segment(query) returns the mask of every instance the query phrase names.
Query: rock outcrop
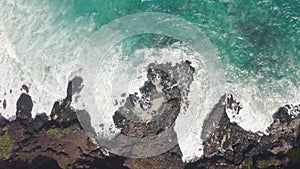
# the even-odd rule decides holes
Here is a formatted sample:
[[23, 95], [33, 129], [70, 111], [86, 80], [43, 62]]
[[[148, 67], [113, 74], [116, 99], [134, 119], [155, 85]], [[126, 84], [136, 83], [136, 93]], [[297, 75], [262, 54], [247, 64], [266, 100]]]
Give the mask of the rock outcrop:
[[172, 149], [162, 154], [152, 157], [140, 159], [132, 159], [118, 156], [107, 152], [96, 144], [95, 140], [87, 136], [80, 125], [75, 112], [70, 106], [72, 89], [71, 81], [68, 86], [67, 97], [60, 102], [56, 102], [51, 113], [50, 118], [45, 114], [36, 115], [35, 119], [31, 119], [32, 101], [28, 94], [22, 94], [17, 103], [17, 119], [10, 122], [0, 115], [0, 169], [50, 168], [110, 168], [114, 169], [125, 168], [153, 168], [162, 169], [169, 168], [173, 169], [190, 168], [281, 168], [295, 168], [299, 165], [300, 129], [300, 116], [296, 113], [292, 113], [291, 106], [286, 106], [279, 109], [273, 116], [274, 121], [269, 128], [269, 136], [262, 133], [253, 133], [245, 130], [236, 124], [230, 122], [225, 111], [225, 105], [217, 104], [214, 114], [220, 116], [220, 120], [217, 126], [210, 132], [205, 132], [206, 137], [205, 142], [204, 157], [197, 161], [192, 163], [184, 163], [181, 159], [182, 155], [178, 145]]
[[33, 106], [32, 100], [30, 96], [28, 94], [22, 93], [17, 102], [17, 111], [16, 113], [17, 119], [22, 120], [27, 120], [27, 121], [31, 119], [32, 117], [31, 113]]
[[292, 113], [288, 113], [286, 106], [279, 109], [273, 116], [274, 121], [269, 128], [269, 136], [262, 133], [255, 133], [248, 131], [246, 131], [235, 123], [231, 123], [225, 111], [219, 112], [223, 114], [218, 125], [210, 137], [204, 143], [205, 147], [204, 152], [204, 158], [196, 162], [186, 165], [186, 168], [292, 168], [300, 164], [291, 159], [300, 157], [291, 156], [290, 151], [298, 151], [300, 140], [299, 141], [300, 132], [299, 128], [300, 122], [300, 116]]

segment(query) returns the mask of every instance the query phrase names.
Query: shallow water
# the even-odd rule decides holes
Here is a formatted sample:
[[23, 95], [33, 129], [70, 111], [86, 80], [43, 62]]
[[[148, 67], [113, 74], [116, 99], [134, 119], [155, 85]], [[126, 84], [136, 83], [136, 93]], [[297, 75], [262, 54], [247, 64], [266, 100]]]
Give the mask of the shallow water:
[[[15, 104], [20, 92], [20, 88], [24, 84], [28, 85], [30, 89], [29, 94], [33, 97], [34, 105], [33, 116], [37, 113], [45, 112], [49, 114], [54, 101], [64, 97], [67, 82], [78, 67], [75, 63], [80, 55], [80, 49], [91, 36], [105, 25], [123, 16], [140, 12], [161, 12], [178, 16], [199, 27], [208, 38], [217, 51], [223, 65], [226, 81], [224, 85], [224, 92], [234, 93], [241, 102], [243, 107], [239, 115], [234, 117], [229, 113], [231, 120], [236, 121], [243, 127], [250, 130], [265, 132], [266, 126], [272, 121], [271, 115], [280, 106], [287, 103], [300, 103], [300, 97], [300, 4], [300, 0], [255, 0], [251, 1], [241, 0], [205, 0], [201, 1], [185, 0], [144, 0], [140, 1], [136, 0], [119, 1], [115, 0], [95, 0], [83, 1], [77, 0], [49, 1], [1, 0], [0, 5], [0, 38], [1, 42], [0, 49], [0, 100], [7, 100], [6, 110], [0, 103], [0, 112], [7, 118], [13, 118], [15, 111]], [[132, 63], [135, 67], [141, 64], [140, 57], [147, 55], [160, 55], [166, 58], [170, 55], [178, 56], [186, 54], [182, 47], [169, 47], [177, 40], [157, 35], [151, 34], [133, 37], [124, 41], [120, 48], [111, 51], [109, 56], [117, 58], [128, 55], [133, 56]], [[199, 79], [199, 83], [203, 85], [203, 80]], [[208, 89], [212, 86], [201, 86]], [[128, 88], [134, 90], [134, 86]], [[190, 53], [186, 55], [194, 55]]]

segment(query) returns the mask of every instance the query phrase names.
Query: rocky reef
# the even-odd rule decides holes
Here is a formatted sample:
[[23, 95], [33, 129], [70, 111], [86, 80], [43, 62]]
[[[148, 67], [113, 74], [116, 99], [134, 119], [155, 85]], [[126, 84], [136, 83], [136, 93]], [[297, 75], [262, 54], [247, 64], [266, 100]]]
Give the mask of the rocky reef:
[[[173, 66], [170, 62], [163, 64], [158, 64], [152, 63], [148, 65], [147, 80], [139, 90], [141, 96], [139, 97], [137, 92], [128, 96], [123, 106], [119, 107], [119, 110], [115, 112], [113, 119], [117, 128], [121, 128], [121, 133], [127, 136], [134, 137], [141, 137], [143, 138], [157, 135], [167, 129], [171, 128], [177, 117], [180, 111], [182, 102], [183, 100], [187, 104], [189, 100], [185, 99], [188, 94], [190, 84], [192, 83], [194, 70], [190, 62], [187, 60]], [[186, 79], [182, 82], [179, 80]]]
[[298, 111], [298, 107], [288, 105], [280, 108], [273, 116], [274, 121], [268, 129], [269, 135], [246, 131], [235, 123], [231, 123], [225, 111], [227, 106], [219, 103], [226, 100], [223, 96], [218, 104], [217, 103], [212, 113], [210, 118], [205, 121], [204, 125], [209, 125], [212, 121], [214, 116], [221, 116], [220, 120], [211, 132], [204, 132], [201, 137], [205, 137], [204, 157], [199, 160], [192, 163], [184, 163], [181, 159], [182, 155], [178, 145], [164, 153], [153, 157], [138, 159], [127, 158], [118, 156], [110, 153], [97, 144], [93, 138], [88, 137], [81, 127], [76, 114], [70, 105], [72, 98], [72, 82], [68, 84], [67, 96], [62, 102], [55, 102], [50, 117], [45, 114], [39, 114], [33, 120], [31, 117], [31, 112], [33, 105], [31, 98], [28, 94], [23, 93], [17, 102], [16, 120], [12, 121], [8, 121], [0, 115], [0, 169], [5, 169], [63, 168], [92, 168], [117, 169], [121, 168], [140, 169], [162, 169], [169, 168], [173, 169], [190, 168], [209, 168], [213, 169], [218, 168], [294, 168], [300, 167], [300, 115], [292, 112]]

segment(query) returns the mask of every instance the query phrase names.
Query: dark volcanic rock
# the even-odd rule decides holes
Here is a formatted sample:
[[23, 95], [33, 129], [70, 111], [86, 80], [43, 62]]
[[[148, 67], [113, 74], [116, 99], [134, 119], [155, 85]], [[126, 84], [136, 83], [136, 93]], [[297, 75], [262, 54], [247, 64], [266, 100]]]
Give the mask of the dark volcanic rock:
[[93, 159], [89, 161], [85, 160], [79, 160], [75, 162], [75, 163], [70, 166], [72, 168], [82, 168], [97, 169], [101, 168], [106, 169], [128, 169], [125, 165], [124, 167], [124, 163], [126, 159], [127, 158], [123, 157], [112, 155], [111, 157], [107, 157], [103, 159], [97, 158], [90, 158]]
[[6, 119], [0, 114], [0, 128], [4, 127], [9, 121]]
[[[122, 157], [106, 152], [98, 145], [94, 139], [89, 137], [82, 129], [80, 125], [75, 112], [70, 106], [71, 99], [70, 95], [71, 91], [72, 83], [69, 82], [67, 96], [63, 102], [58, 102], [53, 109], [51, 119], [45, 114], [37, 115], [35, 119], [31, 119], [32, 102], [30, 96], [23, 93], [17, 103], [17, 120], [9, 122], [0, 115], [0, 169], [55, 168], [101, 168], [114, 169], [129, 168], [133, 169], [140, 168], [151, 168], [162, 169], [169, 168], [174, 169], [189, 168], [193, 169], [200, 168], [220, 169], [229, 168], [297, 168], [297, 162], [300, 143], [300, 116], [288, 107], [281, 108], [273, 115], [274, 121], [269, 128], [269, 135], [246, 131], [235, 123], [230, 123], [225, 110], [226, 105], [222, 103], [223, 96], [210, 115], [213, 116], [206, 119], [204, 126], [210, 132], [203, 132], [201, 136], [204, 140], [204, 157], [199, 160], [192, 163], [183, 163], [181, 159], [182, 155], [179, 146], [159, 155], [152, 157], [137, 159], [133, 159]], [[127, 124], [131, 125], [133, 123], [123, 123], [127, 117], [120, 114], [116, 113], [114, 117], [115, 124], [124, 129], [126, 128], [122, 125]], [[78, 112], [79, 115], [86, 116], [86, 123], [90, 123], [90, 119], [87, 112]], [[171, 119], [177, 117], [164, 117], [163, 119]], [[208, 127], [212, 122], [217, 126]], [[85, 130], [91, 133], [95, 134], [93, 130]], [[165, 127], [157, 125], [158, 128]]]
[[[204, 152], [204, 156], [208, 158], [212, 158], [217, 157], [224, 160], [228, 163], [238, 166], [245, 160], [245, 156], [247, 156], [247, 153], [258, 146], [257, 140], [259, 140], [259, 135], [246, 131], [236, 124], [230, 123], [229, 119], [225, 111], [225, 106], [223, 106], [222, 116], [218, 125], [209, 139], [204, 142], [205, 147]], [[251, 155], [246, 159], [251, 160]]]
[[28, 95], [24, 93], [23, 92], [17, 102], [17, 111], [16, 113], [17, 119], [25, 120], [29, 120], [33, 117], [32, 116], [31, 112], [33, 107], [33, 103], [31, 97]]
[[21, 160], [11, 161], [0, 161], [0, 169], [37, 169], [46, 168], [57, 169], [61, 169], [55, 159], [54, 159], [50, 157], [44, 156], [37, 156], [37, 157], [33, 159], [31, 163], [26, 162]]
[[[105, 168], [126, 168], [122, 165], [125, 159], [125, 158], [112, 155], [110, 157], [106, 157], [100, 147], [96, 144], [94, 140], [88, 137], [81, 127], [77, 118], [76, 114], [69, 105], [61, 104], [59, 108], [60, 112], [55, 112], [58, 116], [56, 120], [50, 120], [49, 117], [44, 114], [37, 115], [35, 119], [22, 118], [22, 119], [6, 123], [5, 128], [0, 128], [0, 168], [10, 169], [43, 168], [98, 168], [97, 165], [105, 166]], [[22, 102], [31, 96], [22, 95], [18, 103], [22, 107], [18, 109], [21, 117], [23, 111], [32, 110], [25, 106], [29, 105]]]
[[126, 166], [131, 169], [141, 168], [142, 169], [180, 169], [184, 168], [185, 164], [184, 164], [181, 159], [182, 155], [179, 147], [178, 145], [168, 151], [159, 155], [147, 158], [133, 159], [127, 159], [124, 164], [124, 166]]
[[215, 131], [219, 124], [229, 124], [230, 122], [229, 117], [228, 119], [225, 113], [224, 115], [224, 107], [226, 96], [226, 94], [224, 94], [220, 99], [218, 103], [214, 106], [212, 110], [209, 114], [204, 121], [203, 125], [203, 129], [201, 135], [201, 139], [205, 141], [210, 138], [214, 131]]
[[274, 114], [274, 123], [272, 123], [269, 129], [270, 136], [260, 133], [255, 133], [246, 131], [235, 123], [230, 123], [224, 108], [221, 114], [223, 114], [218, 125], [209, 138], [204, 143], [205, 147], [204, 152], [204, 157], [196, 162], [192, 163], [186, 165], [186, 168], [244, 168], [289, 168], [291, 157], [286, 154], [293, 147], [299, 146], [299, 132], [300, 118], [293, 115], [293, 113], [289, 113], [282, 108], [280, 108], [278, 112]]
[[285, 107], [281, 107], [273, 116], [274, 121], [275, 120], [278, 120], [282, 123], [290, 123], [292, 120], [292, 116], [288, 114], [289, 110]]
[[180, 105], [184, 97], [188, 95], [189, 87], [192, 82], [194, 69], [190, 66], [191, 62], [187, 61], [173, 66], [170, 64], [172, 63], [160, 64], [153, 63], [148, 65], [147, 77], [148, 79], [140, 89], [141, 97], [136, 94], [131, 94], [127, 97], [124, 105], [120, 107], [113, 117], [116, 127], [121, 128], [121, 133], [127, 136], [134, 137], [150, 137], [155, 136], [164, 131], [172, 127], [181, 109]]
[[35, 119], [32, 122], [29, 126], [30, 126], [33, 131], [38, 131], [42, 129], [43, 128], [47, 128], [46, 125], [48, 125], [49, 119], [49, 118], [45, 113], [41, 113], [43, 114], [36, 115]]
[[51, 119], [55, 121], [60, 122], [61, 125], [66, 125], [68, 126], [75, 122], [77, 123], [78, 122], [78, 118], [77, 117], [75, 112], [74, 114], [74, 110], [70, 107], [70, 105], [72, 101], [72, 94], [73, 84], [71, 80], [68, 84], [67, 89], [67, 94], [66, 98], [61, 101], [62, 102], [56, 101], [54, 104], [50, 115]]

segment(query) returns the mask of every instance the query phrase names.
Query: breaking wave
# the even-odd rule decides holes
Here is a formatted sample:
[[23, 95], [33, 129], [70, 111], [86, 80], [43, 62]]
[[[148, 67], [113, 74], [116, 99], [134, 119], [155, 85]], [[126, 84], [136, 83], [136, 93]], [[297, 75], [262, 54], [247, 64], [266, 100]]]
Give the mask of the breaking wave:
[[[94, 32], [111, 18], [100, 23], [95, 18], [95, 13], [91, 12], [89, 15], [74, 13], [73, 5], [69, 5], [65, 2], [51, 3], [45, 1], [1, 0], [0, 6], [0, 112], [4, 117], [14, 119], [17, 99], [24, 90], [21, 90], [22, 85], [27, 85], [34, 104], [33, 114], [46, 112], [49, 116], [54, 101], [64, 97], [67, 83], [76, 73], [81, 71], [77, 60], [82, 52], [80, 47], [89, 39]], [[296, 56], [291, 56], [287, 53], [287, 57], [277, 61], [281, 54], [276, 54], [276, 49], [269, 49], [275, 51], [270, 55], [250, 55], [255, 59], [247, 64], [242, 68], [228, 59], [224, 62], [226, 79], [226, 83], [221, 84], [224, 88], [224, 93], [233, 93], [241, 103], [243, 108], [239, 115], [228, 112], [231, 121], [235, 121], [247, 130], [266, 132], [266, 128], [272, 121], [271, 116], [281, 105], [300, 102], [299, 77], [300, 79], [299, 60]], [[175, 128], [181, 138], [185, 137], [180, 144], [185, 159], [189, 160], [201, 156], [201, 138], [195, 137], [201, 130], [203, 118], [198, 110], [202, 103], [195, 102], [190, 112], [196, 113], [196, 120], [187, 113], [179, 115]], [[108, 81], [117, 81], [112, 92], [115, 97], [124, 89], [117, 87], [125, 82], [129, 92], [136, 91], [142, 82], [144, 72], [133, 67], [122, 72], [126, 62], [117, 62], [121, 56], [126, 60], [122, 50], [115, 48], [112, 52], [108, 61], [114, 64], [109, 66], [115, 66], [115, 72], [107, 72], [102, 69], [97, 70], [106, 76], [99, 76], [96, 82], [101, 84], [103, 77]], [[202, 53], [190, 54], [186, 48], [175, 43], [171, 46], [158, 49], [150, 48], [135, 50], [131, 57], [132, 64], [143, 65], [142, 57], [150, 59], [153, 57], [162, 59], [161, 62], [170, 60], [169, 56], [175, 57], [190, 56], [198, 57]], [[205, 83], [210, 72], [200, 72], [192, 86], [192, 91], [203, 91], [212, 89]], [[196, 92], [191, 92], [190, 100], [204, 100], [212, 104], [218, 101], [204, 99], [206, 94], [200, 95]], [[189, 133], [196, 133], [191, 135], [180, 134], [187, 125], [193, 126]], [[297, 26], [300, 18], [288, 17], [292, 23]], [[109, 90], [96, 89], [96, 95], [102, 95]], [[121, 77], [108, 76], [111, 73], [121, 73]], [[107, 108], [111, 110], [111, 97]], [[291, 45], [294, 50], [298, 50], [296, 45]], [[193, 63], [202, 64], [198, 61], [193, 59]], [[186, 143], [192, 140], [196, 140], [191, 144]], [[203, 28], [210, 28], [208, 24]], [[193, 121], [192, 125], [186, 121]], [[187, 118], [181, 122], [181, 118]], [[5, 99], [6, 105], [2, 104]], [[271, 58], [269, 62], [266, 57]], [[112, 116], [106, 114], [107, 118]], [[272, 59], [276, 64], [271, 63]], [[238, 48], [240, 44], [235, 44]], [[176, 60], [172, 57], [171, 61]]]

